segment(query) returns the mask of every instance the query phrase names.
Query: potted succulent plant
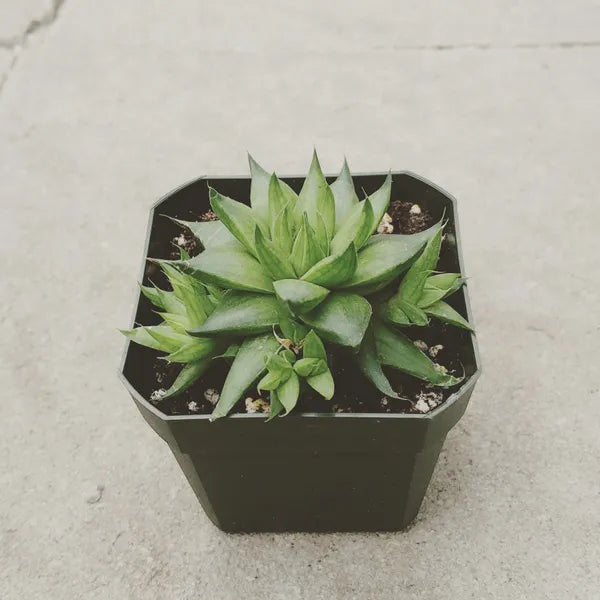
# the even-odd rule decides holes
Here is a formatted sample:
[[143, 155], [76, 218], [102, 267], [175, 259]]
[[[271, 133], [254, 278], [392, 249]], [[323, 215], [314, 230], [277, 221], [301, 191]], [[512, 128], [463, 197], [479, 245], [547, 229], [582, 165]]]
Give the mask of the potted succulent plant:
[[170, 447], [211, 520], [224, 531], [343, 530], [397, 530], [406, 527], [417, 513], [447, 433], [463, 414], [479, 371], [461, 264], [454, 200], [440, 189], [409, 173], [351, 176], [347, 162], [336, 179], [324, 177], [315, 152], [306, 180], [269, 174], [250, 157], [251, 178], [198, 179], [164, 197], [152, 210], [142, 282], [132, 329], [123, 330], [129, 341], [120, 373], [144, 418]]

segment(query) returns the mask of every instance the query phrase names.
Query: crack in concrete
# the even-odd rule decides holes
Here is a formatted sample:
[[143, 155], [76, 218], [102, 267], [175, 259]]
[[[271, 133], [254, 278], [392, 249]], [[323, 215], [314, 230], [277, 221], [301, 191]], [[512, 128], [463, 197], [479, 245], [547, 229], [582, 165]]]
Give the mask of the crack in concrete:
[[508, 45], [496, 45], [489, 43], [440, 44], [426, 45], [402, 46], [396, 45], [392, 46], [391, 50], [412, 51], [441, 51], [464, 50], [503, 50], [526, 49], [565, 49], [588, 48], [595, 48], [600, 47], [600, 41], [557, 41], [559, 42], [537, 43], [531, 43], [527, 42]]
[[0, 93], [1, 93], [11, 73], [17, 64], [20, 53], [26, 45], [30, 36], [42, 29], [49, 27], [56, 21], [66, 0], [52, 0], [51, 8], [41, 17], [32, 19], [23, 32], [19, 35], [8, 39], [0, 40], [0, 48], [8, 50], [13, 52], [13, 57], [6, 71], [0, 80]]

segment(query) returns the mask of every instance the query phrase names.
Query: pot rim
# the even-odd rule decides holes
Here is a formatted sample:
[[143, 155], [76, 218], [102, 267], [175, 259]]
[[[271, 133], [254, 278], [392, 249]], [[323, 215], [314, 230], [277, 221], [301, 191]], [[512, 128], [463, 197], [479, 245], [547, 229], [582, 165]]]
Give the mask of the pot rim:
[[[447, 410], [466, 392], [474, 386], [481, 374], [482, 370], [477, 340], [473, 331], [471, 337], [476, 368], [473, 374], [469, 376], [468, 380], [436, 408], [426, 413], [381, 413], [377, 412], [345, 413], [295, 412], [285, 418], [289, 419], [319, 418], [356, 419], [386, 419], [431, 420]], [[118, 376], [137, 403], [163, 421], [210, 420], [211, 414], [187, 415], [166, 415], [142, 396], [125, 377], [124, 369], [131, 341], [127, 338], [119, 365]], [[427, 179], [408, 170], [382, 172], [365, 172], [353, 173], [353, 177], [366, 176], [385, 176], [389, 173], [392, 175], [407, 176], [428, 185], [449, 199], [452, 203], [457, 244], [456, 246], [461, 275], [465, 276], [464, 263], [461, 245], [461, 238], [458, 220], [456, 198], [445, 190]], [[152, 204], [149, 213], [141, 267], [138, 281], [143, 279], [155, 210], [164, 201], [186, 187], [203, 179], [217, 180], [222, 179], [251, 179], [246, 175], [229, 175], [209, 176], [203, 175], [189, 180], [165, 194]], [[265, 419], [265, 413], [232, 413], [224, 419]], [[137, 288], [129, 326], [134, 327], [139, 299], [139, 289]], [[474, 323], [468, 292], [464, 294], [468, 322]], [[305, 178], [305, 175], [279, 175], [280, 179]], [[326, 178], [334, 178], [338, 175], [326, 174]]]

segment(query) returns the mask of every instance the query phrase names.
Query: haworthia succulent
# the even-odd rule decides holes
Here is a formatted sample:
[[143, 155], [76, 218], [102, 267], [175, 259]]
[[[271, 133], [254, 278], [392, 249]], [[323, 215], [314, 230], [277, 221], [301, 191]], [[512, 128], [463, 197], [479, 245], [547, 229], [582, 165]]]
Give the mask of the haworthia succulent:
[[461, 381], [423, 355], [398, 328], [428, 325], [433, 318], [470, 330], [467, 320], [443, 300], [465, 283], [460, 274], [436, 272], [443, 239], [441, 223], [413, 235], [375, 233], [393, 195], [391, 173], [378, 190], [359, 201], [346, 160], [337, 179], [329, 186], [315, 152], [299, 196], [290, 186], [249, 157], [252, 178], [249, 206], [208, 188], [209, 200], [218, 220], [197, 222], [168, 217], [195, 235], [204, 251], [192, 257], [180, 247], [180, 260], [151, 259], [162, 268], [171, 290], [149, 285], [141, 286], [142, 293], [155, 307], [162, 324], [122, 331], [131, 340], [159, 352], [165, 360], [184, 365], [168, 394], [175, 395], [194, 383], [216, 359], [226, 359], [231, 364], [213, 419], [227, 415], [247, 388], [258, 380], [258, 391], [270, 394], [270, 420], [295, 408], [307, 384], [328, 400], [333, 397], [335, 384], [324, 343], [337, 360], [353, 361], [375, 388], [391, 398], [399, 398], [388, 377], [390, 367], [443, 387]]

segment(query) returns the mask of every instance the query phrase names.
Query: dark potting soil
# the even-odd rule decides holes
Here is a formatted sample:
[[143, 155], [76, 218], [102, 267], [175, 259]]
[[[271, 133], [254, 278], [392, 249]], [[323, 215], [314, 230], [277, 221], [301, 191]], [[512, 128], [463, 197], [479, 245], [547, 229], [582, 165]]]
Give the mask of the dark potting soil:
[[[401, 398], [397, 399], [385, 397], [360, 373], [348, 356], [341, 352], [330, 355], [330, 366], [336, 385], [334, 398], [330, 401], [324, 399], [308, 386], [303, 387], [295, 412], [391, 413], [424, 413], [440, 405], [450, 396], [453, 390], [436, 387], [393, 369], [385, 369], [393, 388]], [[231, 364], [223, 360], [217, 360], [212, 368], [190, 388], [178, 396], [164, 400], [160, 399], [160, 390], [168, 389], [181, 369], [179, 364], [171, 364], [160, 358], [158, 353], [152, 351], [155, 356], [153, 365], [154, 381], [149, 381], [143, 395], [167, 415], [211, 414]], [[408, 327], [402, 331], [436, 362], [444, 366], [455, 375], [463, 373], [457, 350], [469, 342], [470, 332], [432, 320], [428, 328]], [[394, 233], [417, 233], [433, 225], [435, 219], [429, 212], [411, 202], [391, 201], [388, 211], [394, 227]], [[171, 257], [179, 258], [179, 250], [174, 246], [181, 245], [192, 256], [200, 252], [201, 247], [188, 229], [182, 227], [182, 234], [172, 239], [174, 247]], [[268, 393], [261, 397], [253, 386], [240, 400], [232, 412], [247, 413], [246, 398], [268, 402]], [[196, 217], [202, 221], [216, 220], [216, 216], [211, 210]], [[442, 247], [442, 260], [444, 246], [453, 242], [453, 236], [446, 235]]]
[[411, 202], [397, 200], [390, 202], [388, 213], [392, 219], [395, 233], [410, 234], [417, 233], [426, 229], [434, 224], [434, 219], [430, 212]]

